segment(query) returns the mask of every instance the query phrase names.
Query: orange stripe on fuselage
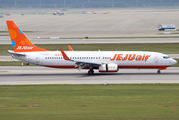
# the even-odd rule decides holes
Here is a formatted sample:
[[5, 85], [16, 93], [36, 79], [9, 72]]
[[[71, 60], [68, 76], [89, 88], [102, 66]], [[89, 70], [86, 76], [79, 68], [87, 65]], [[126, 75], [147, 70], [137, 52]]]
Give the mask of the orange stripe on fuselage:
[[[136, 65], [118, 65], [118, 68], [128, 68], [143, 69], [160, 69], [160, 70], [168, 68], [166, 67], [171, 67], [169, 66], [164, 65], [158, 66], [160, 65], [154, 66], [155, 65], [149, 66], [150, 65], [146, 66], [147, 65], [143, 66], [139, 65], [140, 66]], [[45, 67], [58, 68], [76, 68], [75, 65], [41, 65]], [[87, 68], [83, 68], [85, 69], [89, 69], [89, 67], [85, 67]], [[94, 69], [98, 69], [98, 67], [94, 67], [96, 68], [92, 68]]]
[[164, 65], [158, 66], [160, 65], [153, 66], [155, 65], [149, 66], [151, 65], [145, 66], [147, 65], [143, 66], [139, 65], [140, 66], [134, 65], [118, 65], [118, 68], [130, 68], [143, 69], [157, 69], [161, 68], [161, 70], [164, 68], [171, 67], [169, 66]]

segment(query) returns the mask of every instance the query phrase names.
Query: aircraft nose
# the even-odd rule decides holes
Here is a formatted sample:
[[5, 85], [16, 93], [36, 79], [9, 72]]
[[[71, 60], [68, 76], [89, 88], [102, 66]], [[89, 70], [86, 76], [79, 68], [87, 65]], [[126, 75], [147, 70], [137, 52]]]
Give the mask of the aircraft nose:
[[178, 62], [176, 60], [172, 59], [171, 61], [172, 65], [176, 64]]

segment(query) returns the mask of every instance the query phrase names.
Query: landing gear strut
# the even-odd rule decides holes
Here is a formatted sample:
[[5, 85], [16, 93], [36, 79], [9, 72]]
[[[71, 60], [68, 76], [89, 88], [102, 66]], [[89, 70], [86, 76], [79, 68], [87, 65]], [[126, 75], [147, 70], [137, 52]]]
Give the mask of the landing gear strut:
[[157, 74], [160, 74], [161, 73], [159, 69], [157, 72]]
[[93, 68], [92, 70], [91, 68], [88, 72], [89, 75], [92, 75], [94, 72]]

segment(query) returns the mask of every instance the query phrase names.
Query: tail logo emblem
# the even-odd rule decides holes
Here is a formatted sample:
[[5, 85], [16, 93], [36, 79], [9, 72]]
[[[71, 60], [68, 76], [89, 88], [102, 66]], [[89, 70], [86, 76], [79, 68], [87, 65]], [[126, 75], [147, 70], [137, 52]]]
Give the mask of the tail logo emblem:
[[28, 47], [30, 46], [18, 46], [18, 48], [16, 49], [21, 50], [26, 50], [33, 49], [33, 47], [32, 46]]

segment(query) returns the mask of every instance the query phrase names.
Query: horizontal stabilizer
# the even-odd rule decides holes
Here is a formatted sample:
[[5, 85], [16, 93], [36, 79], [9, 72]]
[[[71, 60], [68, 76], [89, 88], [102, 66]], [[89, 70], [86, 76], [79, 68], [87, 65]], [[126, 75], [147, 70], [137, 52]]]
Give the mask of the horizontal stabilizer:
[[24, 53], [15, 53], [14, 51], [10, 50], [7, 51], [9, 52], [5, 52], [5, 53], [13, 55], [26, 56]]

